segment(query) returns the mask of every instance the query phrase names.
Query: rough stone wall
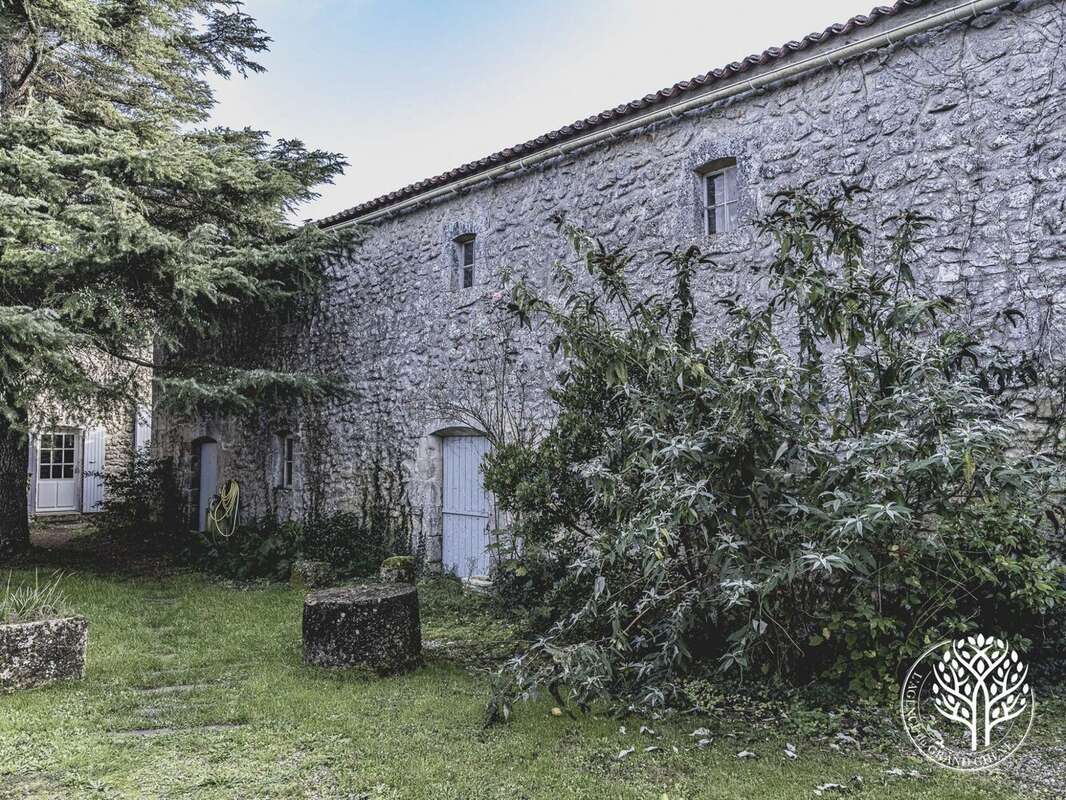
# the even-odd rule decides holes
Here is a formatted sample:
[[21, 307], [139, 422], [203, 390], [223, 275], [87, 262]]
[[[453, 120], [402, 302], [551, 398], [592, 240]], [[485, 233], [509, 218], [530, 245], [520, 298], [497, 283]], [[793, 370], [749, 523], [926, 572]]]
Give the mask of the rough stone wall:
[[[709, 310], [721, 294], [757, 291], [751, 268], [767, 256], [754, 224], [777, 190], [809, 182], [818, 189], [856, 181], [872, 191], [862, 199], [864, 219], [873, 232], [889, 214], [909, 206], [932, 217], [920, 263], [920, 278], [938, 290], [969, 299], [978, 320], [1010, 305], [1028, 312], [1020, 337], [1056, 340], [1065, 325], [1059, 307], [1066, 298], [1066, 8], [1061, 0], [1030, 0], [998, 12], [931, 32], [757, 93], [749, 93], [412, 210], [372, 225], [356, 259], [344, 270], [304, 342], [306, 362], [350, 378], [356, 390], [353, 399], [319, 410], [313, 437], [308, 415], [293, 418], [304, 447], [301, 483], [287, 498], [283, 514], [304, 514], [312, 502], [327, 509], [348, 507], [369, 454], [383, 451], [404, 464], [415, 529], [427, 538], [431, 557], [439, 551], [440, 431], [465, 425], [439, 409], [469, 397], [477, 366], [490, 367], [500, 347], [495, 296], [507, 271], [544, 283], [553, 260], [567, 257], [567, 246], [548, 219], [559, 211], [607, 241], [647, 254], [696, 243], [719, 263], [701, 276], [696, 295]], [[736, 232], [710, 238], [703, 233], [697, 169], [727, 156], [737, 159], [741, 224]], [[234, 425], [224, 432], [223, 475], [261, 486], [265, 455], [251, 456], [270, 437], [269, 425], [256, 431]], [[531, 367], [526, 379], [535, 392], [551, 377], [543, 342], [534, 334], [509, 343]], [[476, 233], [476, 285], [462, 289], [455, 237]], [[167, 423], [162, 448], [178, 453], [214, 423], [191, 426]], [[252, 490], [243, 495], [254, 507], [267, 508], [270, 493]]]
[[105, 456], [104, 471], [109, 474], [114, 474], [128, 468], [133, 460], [135, 440], [135, 408], [123, 408], [110, 416], [100, 424], [106, 428]]

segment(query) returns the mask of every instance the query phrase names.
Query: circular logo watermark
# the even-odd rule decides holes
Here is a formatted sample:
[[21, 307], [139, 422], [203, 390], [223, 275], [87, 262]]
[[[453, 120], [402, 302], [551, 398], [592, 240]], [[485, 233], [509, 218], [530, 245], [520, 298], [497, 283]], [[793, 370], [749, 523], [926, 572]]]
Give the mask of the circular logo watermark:
[[905, 729], [912, 743], [927, 759], [949, 769], [964, 771], [988, 769], [1004, 761], [1019, 748], [1029, 732], [1035, 716], [1035, 698], [1027, 679], [1028, 667], [1017, 652], [1001, 639], [980, 634], [941, 642], [931, 647], [912, 665], [904, 681], [901, 696], [901, 713]]

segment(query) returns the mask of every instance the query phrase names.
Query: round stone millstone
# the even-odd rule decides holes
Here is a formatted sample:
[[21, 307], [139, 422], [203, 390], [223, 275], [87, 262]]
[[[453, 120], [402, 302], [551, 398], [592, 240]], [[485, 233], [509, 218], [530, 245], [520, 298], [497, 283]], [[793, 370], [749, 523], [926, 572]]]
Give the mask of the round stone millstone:
[[304, 662], [321, 666], [340, 667], [364, 665], [385, 673], [400, 671], [417, 664], [421, 654], [421, 634], [417, 590], [413, 585], [389, 584], [325, 589], [309, 593], [305, 599], [303, 618]]

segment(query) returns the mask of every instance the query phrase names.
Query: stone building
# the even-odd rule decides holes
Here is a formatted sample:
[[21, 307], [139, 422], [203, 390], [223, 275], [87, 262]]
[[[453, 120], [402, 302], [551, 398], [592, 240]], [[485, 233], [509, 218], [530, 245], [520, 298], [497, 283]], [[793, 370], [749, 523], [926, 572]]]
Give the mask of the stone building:
[[50, 416], [41, 422], [31, 434], [28, 474], [28, 507], [31, 518], [47, 519], [94, 513], [102, 510], [106, 494], [104, 476], [128, 468], [132, 461], [135, 447], [149, 447], [151, 427], [150, 406], [145, 405], [90, 418], [62, 412]]
[[[752, 269], [767, 253], [754, 223], [777, 190], [810, 182], [815, 189], [857, 182], [868, 189], [861, 212], [872, 231], [888, 214], [910, 207], [931, 216], [921, 261], [921, 280], [967, 299], [978, 319], [1010, 305], [1028, 311], [1021, 335], [1052, 341], [1063, 323], [1056, 307], [1066, 296], [1066, 5], [1061, 0], [900, 0], [893, 5], [711, 72], [329, 217], [321, 225], [362, 225], [366, 238], [287, 357], [349, 379], [354, 393], [342, 402], [261, 421], [156, 419], [157, 451], [179, 458], [188, 481], [191, 524], [203, 524], [203, 505], [223, 478], [241, 482], [243, 513], [301, 517], [315, 511], [384, 507], [424, 545], [430, 559], [465, 577], [489, 574], [485, 548], [493, 522], [491, 500], [481, 486], [477, 464], [490, 445], [477, 404], [493, 405], [495, 390], [521, 385], [530, 414], [547, 414], [541, 393], [552, 372], [543, 344], [536, 335], [508, 339], [496, 303], [505, 273], [543, 282], [554, 259], [567, 258], [568, 247], [549, 219], [559, 212], [607, 241], [646, 254], [696, 243], [719, 264], [701, 277], [697, 295], [709, 308], [721, 294], [751, 290]], [[518, 353], [518, 379], [496, 375], [501, 347]]]
[[28, 462], [27, 503], [30, 517], [45, 521], [102, 511], [106, 495], [105, 475], [118, 473], [131, 467], [136, 449], [150, 447], [152, 416], [149, 372], [141, 367], [132, 368], [111, 359], [90, 361], [87, 356], [83, 364], [88, 372], [98, 377], [114, 375], [118, 369], [129, 384], [129, 401], [107, 408], [99, 408], [87, 403], [77, 407], [54, 398], [40, 397], [31, 412], [30, 441]]

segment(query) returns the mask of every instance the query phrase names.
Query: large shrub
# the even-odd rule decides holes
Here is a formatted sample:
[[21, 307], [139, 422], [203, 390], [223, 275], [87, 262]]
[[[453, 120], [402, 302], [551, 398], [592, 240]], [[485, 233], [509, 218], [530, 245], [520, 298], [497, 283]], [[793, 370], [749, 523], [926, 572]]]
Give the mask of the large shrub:
[[503, 704], [544, 688], [584, 704], [600, 697], [656, 705], [678, 698], [681, 679], [723, 671], [796, 683], [816, 678], [869, 694], [894, 688], [899, 670], [934, 640], [974, 628], [1024, 640], [1063, 599], [1062, 562], [1045, 536], [1063, 474], [1056, 459], [1024, 449], [1021, 425], [998, 390], [1031, 373], [958, 324], [950, 301], [918, 291], [910, 268], [923, 218], [906, 212], [889, 221], [888, 243], [868, 246], [868, 233], [848, 217], [853, 190], [824, 202], [803, 192], [781, 194], [762, 228], [777, 246], [764, 274], [763, 298], [725, 298], [715, 320], [704, 320], [693, 294], [693, 276], [709, 262], [695, 249], [661, 255], [671, 291], [638, 298], [627, 279], [632, 258], [564, 225], [588, 275], [558, 268], [551, 300], [525, 284], [515, 287], [511, 309], [523, 322], [549, 325], [566, 364], [553, 391], [559, 416], [536, 446], [502, 445], [487, 459], [486, 483], [515, 521], [511, 534], [539, 557], [554, 552], [569, 567], [564, 601], [551, 629], [502, 673]]
[[376, 575], [383, 560], [391, 556], [409, 554], [410, 548], [409, 539], [398, 536], [393, 528], [386, 525], [369, 525], [362, 515], [344, 512], [317, 516], [302, 521], [280, 521], [270, 516], [245, 520], [232, 533], [204, 532], [196, 535], [198, 561], [205, 570], [238, 580], [258, 579], [287, 580], [294, 562], [300, 558], [326, 561], [344, 577], [361, 577]]
[[373, 516], [348, 512], [342, 512], [331, 515], [320, 516], [307, 521], [304, 530], [303, 553], [306, 557], [325, 561], [336, 567], [342, 574], [365, 576], [376, 574], [383, 561], [392, 556], [410, 554], [410, 538], [405, 529], [399, 529], [384, 515]]
[[184, 543], [185, 521], [180, 504], [173, 461], [169, 459], [154, 459], [145, 449], [136, 449], [130, 463], [124, 469], [103, 474], [105, 493], [100, 513], [92, 515], [91, 519], [96, 530], [112, 538], [124, 541], [128, 546], [148, 546], [160, 549], [179, 549]]
[[304, 525], [295, 521], [280, 522], [269, 516], [242, 521], [231, 533], [203, 532], [194, 534], [196, 560], [204, 570], [236, 580], [264, 579], [282, 581], [288, 580], [292, 565], [301, 555], [304, 536]]

